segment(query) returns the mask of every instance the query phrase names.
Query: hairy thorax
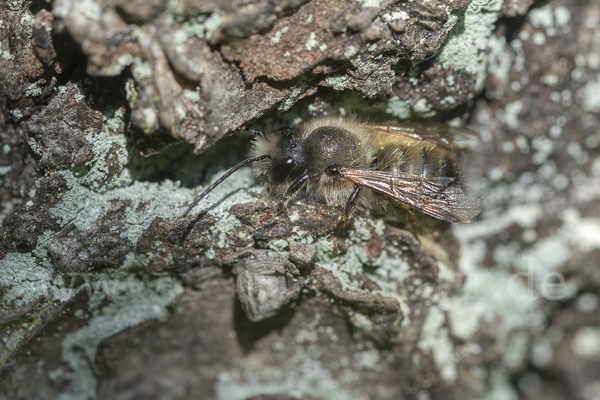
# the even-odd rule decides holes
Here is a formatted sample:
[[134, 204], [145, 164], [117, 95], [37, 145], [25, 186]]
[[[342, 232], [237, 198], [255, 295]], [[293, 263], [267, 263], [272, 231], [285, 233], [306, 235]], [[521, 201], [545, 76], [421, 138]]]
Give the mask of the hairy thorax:
[[322, 126], [312, 131], [307, 137], [304, 144], [306, 153], [307, 169], [310, 176], [308, 190], [319, 198], [329, 203], [345, 201], [354, 189], [354, 185], [335, 176], [328, 175], [325, 171], [330, 167], [334, 166], [346, 168], [359, 169], [367, 167], [369, 162], [365, 154], [361, 138], [344, 128], [331, 126]]

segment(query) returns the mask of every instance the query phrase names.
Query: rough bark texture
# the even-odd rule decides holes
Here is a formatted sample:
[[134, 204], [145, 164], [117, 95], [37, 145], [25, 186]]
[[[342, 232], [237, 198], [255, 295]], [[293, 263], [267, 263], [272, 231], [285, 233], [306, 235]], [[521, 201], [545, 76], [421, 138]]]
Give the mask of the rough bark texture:
[[[600, 6], [592, 0], [540, 3], [508, 0], [356, 1], [309, 0], [267, 1], [60, 0], [49, 2], [11, 1], [0, 4], [0, 336], [0, 399], [177, 398], [251, 399], [476, 399], [481, 398], [596, 399], [600, 388], [600, 269], [600, 135], [598, 131], [600, 107]], [[249, 136], [225, 136], [246, 126], [267, 129], [298, 123], [314, 116], [354, 112], [382, 121], [412, 118], [468, 123], [482, 138], [462, 160], [465, 179], [484, 210], [476, 223], [461, 227], [424, 219], [412, 229], [397, 219], [360, 208], [346, 235], [333, 234], [344, 205], [332, 208], [305, 197], [292, 201], [285, 215], [275, 215], [275, 202], [253, 180], [250, 170], [241, 170], [207, 196], [190, 217], [180, 216], [199, 190], [245, 156]]]

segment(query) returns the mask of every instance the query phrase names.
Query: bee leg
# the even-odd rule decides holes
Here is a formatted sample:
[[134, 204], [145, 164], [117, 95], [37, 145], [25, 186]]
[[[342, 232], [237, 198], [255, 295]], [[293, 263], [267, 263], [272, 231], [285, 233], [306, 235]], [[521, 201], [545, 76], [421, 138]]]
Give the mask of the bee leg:
[[276, 214], [281, 214], [284, 210], [286, 206], [287, 201], [291, 198], [295, 196], [303, 187], [309, 177], [309, 174], [305, 174], [292, 183], [285, 192], [276, 210]]
[[336, 229], [337, 232], [341, 233], [346, 227], [356, 207], [358, 198], [360, 193], [360, 187], [356, 184], [353, 192], [347, 201], [344, 214], [338, 223]]

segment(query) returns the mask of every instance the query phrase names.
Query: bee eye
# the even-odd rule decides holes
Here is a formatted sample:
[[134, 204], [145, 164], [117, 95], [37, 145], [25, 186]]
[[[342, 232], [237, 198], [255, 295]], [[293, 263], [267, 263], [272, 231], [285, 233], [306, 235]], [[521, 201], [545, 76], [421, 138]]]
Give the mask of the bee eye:
[[293, 158], [286, 158], [272, 165], [268, 172], [267, 177], [268, 182], [274, 184], [282, 183], [290, 174], [292, 170], [294, 163]]

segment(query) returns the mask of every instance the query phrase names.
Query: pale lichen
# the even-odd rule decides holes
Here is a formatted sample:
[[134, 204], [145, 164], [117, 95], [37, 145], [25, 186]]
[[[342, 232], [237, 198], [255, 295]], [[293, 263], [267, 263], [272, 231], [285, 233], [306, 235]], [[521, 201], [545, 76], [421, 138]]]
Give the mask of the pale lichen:
[[475, 74], [477, 78], [476, 86], [478, 91], [482, 89], [486, 78], [489, 55], [487, 51], [495, 24], [503, 4], [503, 0], [473, 0], [448, 36], [441, 50], [436, 56], [437, 60], [447, 69], [465, 70]]

